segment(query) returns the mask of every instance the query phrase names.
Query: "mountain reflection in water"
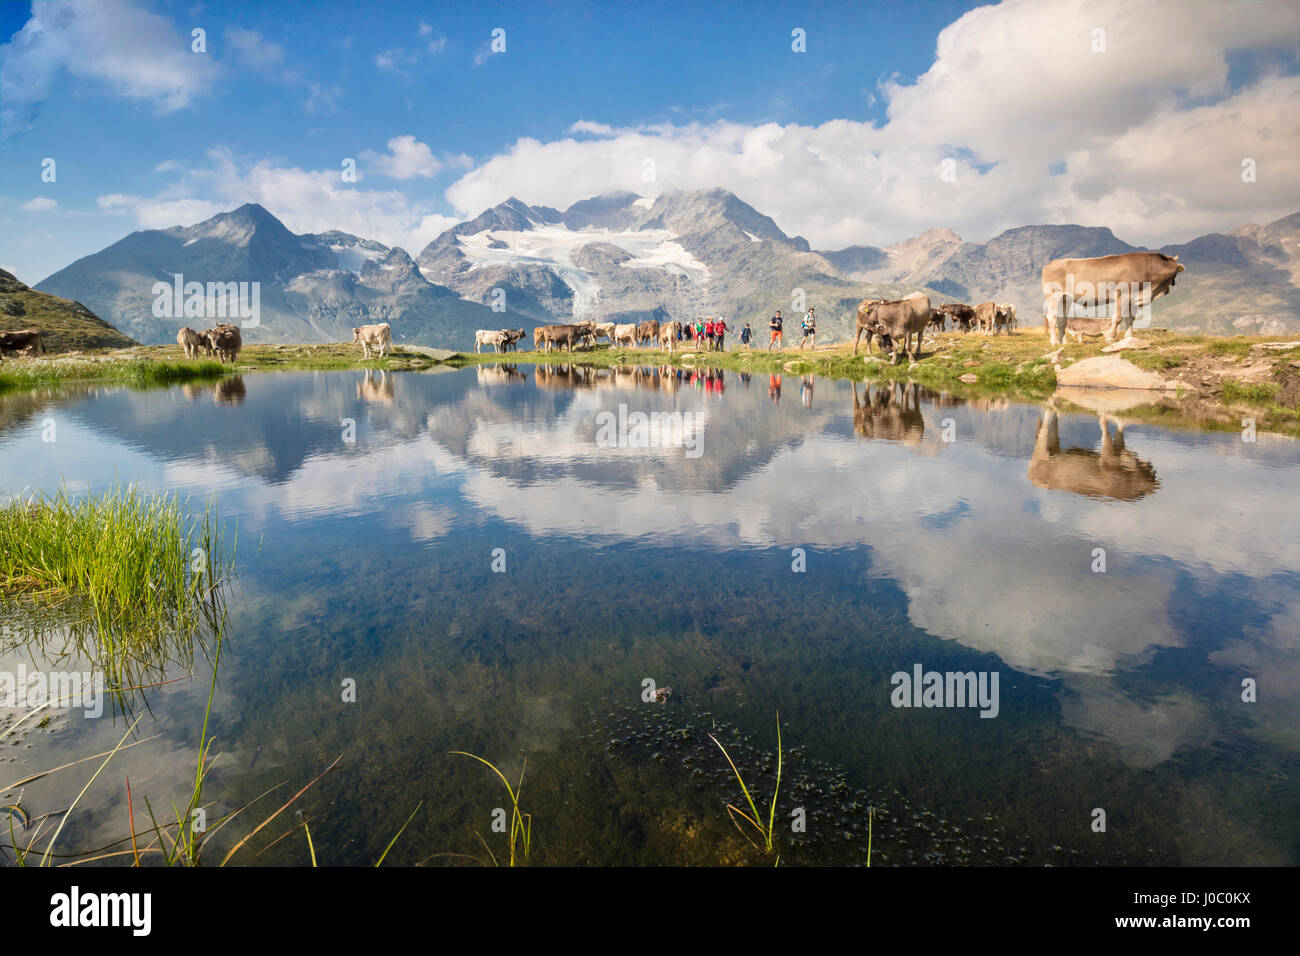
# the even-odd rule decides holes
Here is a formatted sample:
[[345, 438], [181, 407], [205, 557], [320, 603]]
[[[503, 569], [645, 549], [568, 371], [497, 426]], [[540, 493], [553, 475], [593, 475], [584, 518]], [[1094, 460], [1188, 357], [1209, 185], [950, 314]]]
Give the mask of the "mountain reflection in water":
[[[211, 385], [147, 391], [97, 387], [0, 396], [0, 450], [5, 490], [102, 487], [121, 479], [196, 496], [218, 493], [223, 516], [239, 519], [242, 608], [232, 607], [233, 648], [221, 709], [237, 753], [267, 745], [256, 772], [290, 761], [312, 728], [336, 723], [334, 704], [295, 688], [317, 680], [337, 683], [339, 662], [398, 693], [425, 730], [420, 742], [394, 724], [356, 725], [373, 776], [407, 763], [432, 767], [445, 749], [517, 745], [541, 774], [548, 751], [614, 761], [583, 750], [586, 735], [643, 671], [667, 666], [684, 715], [706, 710], [768, 737], [775, 710], [818, 759], [874, 782], [884, 781], [962, 818], [993, 814], [1034, 839], [1091, 849], [1086, 815], [1105, 795], [1078, 789], [1104, 777], [1114, 800], [1143, 800], [1149, 832], [1114, 835], [1108, 862], [1299, 862], [1300, 813], [1283, 790], [1300, 753], [1300, 512], [1293, 506], [1300, 449], [1292, 440], [1161, 427], [1126, 418], [1124, 410], [943, 395], [914, 384], [876, 384], [650, 366], [623, 368], [502, 364], [455, 371], [259, 373]], [[890, 673], [947, 662], [955, 669], [1002, 669], [1002, 713], [993, 721], [888, 707]], [[701, 457], [674, 448], [600, 447], [597, 416], [623, 404], [641, 413], [691, 411], [700, 423]], [[436, 785], [434, 771], [384, 802], [412, 806]], [[446, 683], [435, 698], [412, 677], [424, 666]], [[1066, 806], [1080, 833], [1053, 836], [1057, 809]], [[509, 574], [491, 575], [487, 556], [500, 547], [510, 557]], [[257, 716], [268, 706], [280, 694], [295, 720]], [[1260, 680], [1260, 704], [1240, 702], [1243, 677]], [[791, 574], [791, 549], [807, 551], [807, 573]], [[43, 419], [60, 423], [57, 443], [40, 442]], [[451, 713], [485, 738], [458, 739]], [[798, 388], [800, 401], [778, 401], [783, 384]], [[469, 679], [488, 667], [490, 694]], [[1033, 806], [1050, 806], [1053, 820], [1031, 818]], [[443, 839], [455, 824], [428, 821]]]

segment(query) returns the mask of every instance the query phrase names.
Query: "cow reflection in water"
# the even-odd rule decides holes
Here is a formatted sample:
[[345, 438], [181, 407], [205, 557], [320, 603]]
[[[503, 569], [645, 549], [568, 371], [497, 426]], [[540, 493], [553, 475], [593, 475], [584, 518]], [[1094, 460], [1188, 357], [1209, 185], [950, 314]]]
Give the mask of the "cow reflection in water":
[[221, 379], [213, 386], [189, 384], [181, 384], [180, 389], [181, 393], [191, 402], [197, 401], [205, 392], [211, 390], [214, 405], [231, 405], [243, 403], [246, 398], [246, 387], [242, 375], [236, 375]]
[[232, 405], [244, 402], [246, 398], [246, 390], [243, 376], [235, 375], [223, 379], [216, 383], [213, 392], [213, 398], [214, 404], [221, 404]]
[[387, 404], [392, 404], [395, 396], [395, 377], [390, 377], [386, 371], [368, 370], [362, 380], [358, 382], [356, 391], [357, 397], [360, 401]]
[[858, 382], [853, 382], [855, 433], [862, 437], [898, 441], [910, 445], [921, 444], [926, 424], [920, 406], [923, 391], [919, 385], [898, 383], [872, 386], [864, 383], [864, 396], [859, 400]]
[[521, 384], [527, 381], [527, 375], [514, 364], [502, 364], [494, 366], [484, 365], [477, 366], [477, 380], [479, 385]]
[[1098, 414], [1101, 436], [1101, 451], [1078, 447], [1062, 450], [1060, 442], [1058, 412], [1051, 406], [1045, 408], [1037, 430], [1035, 445], [1028, 471], [1028, 479], [1039, 487], [1070, 492], [1089, 497], [1133, 501], [1153, 492], [1160, 486], [1153, 466], [1126, 449], [1122, 421], [1113, 418], [1116, 428], [1113, 438], [1108, 427], [1109, 415]]
[[590, 367], [562, 364], [560, 365], [537, 365], [534, 372], [534, 380], [538, 388], [557, 389], [564, 390], [595, 387], [599, 379], [595, 369]]

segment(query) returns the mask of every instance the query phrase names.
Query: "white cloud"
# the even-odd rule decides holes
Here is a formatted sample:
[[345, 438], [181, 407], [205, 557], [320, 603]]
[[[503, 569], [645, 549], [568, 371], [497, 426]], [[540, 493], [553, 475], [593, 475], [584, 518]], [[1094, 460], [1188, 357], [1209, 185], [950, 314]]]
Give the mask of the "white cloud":
[[181, 179], [157, 195], [146, 197], [121, 193], [99, 196], [98, 205], [106, 211], [131, 213], [143, 228], [162, 228], [192, 224], [247, 202], [259, 202], [296, 234], [338, 229], [405, 249], [414, 256], [441, 232], [458, 222], [455, 218], [437, 214], [400, 191], [369, 189], [342, 182], [338, 169], [312, 170], [281, 166], [267, 160], [250, 163], [236, 158], [225, 148], [209, 150], [207, 167], [187, 169]]
[[575, 134], [585, 133], [597, 136], [615, 136], [617, 131], [610, 125], [593, 121], [583, 120], [579, 120], [570, 126], [568, 132]]
[[81, 3], [52, 0], [33, 5], [30, 21], [0, 49], [0, 122], [7, 134], [31, 127], [58, 74], [65, 70], [77, 78], [126, 98], [152, 102], [162, 113], [184, 108], [206, 91], [218, 71], [210, 55], [191, 52], [190, 38], [182, 35], [168, 19], [121, 0]]
[[337, 102], [344, 92], [340, 86], [326, 86], [314, 82], [309, 84], [309, 97], [304, 103], [306, 111], [313, 114], [320, 112], [328, 113], [337, 110]]
[[36, 197], [28, 201], [20, 204], [21, 209], [32, 212], [50, 211], [58, 208], [58, 204], [56, 200], [48, 197]]
[[[1300, 209], [1300, 111], [1300, 77], [1265, 72], [1240, 89], [1228, 87], [1228, 57], [1268, 56], [1290, 47], [1300, 28], [1300, 8], [1216, 0], [1157, 0], [1137, 6], [1118, 0], [1012, 0], [969, 12], [940, 33], [932, 67], [913, 84], [886, 82], [878, 90], [889, 106], [885, 125], [838, 119], [817, 125], [717, 123], [616, 128], [584, 119], [572, 124], [569, 137], [547, 142], [524, 138], [463, 177], [448, 190], [448, 199], [466, 217], [513, 195], [559, 208], [605, 190], [628, 190], [652, 196], [666, 189], [726, 187], [819, 248], [897, 241], [937, 225], [951, 226], [968, 239], [983, 239], [1012, 226], [1043, 222], [1103, 223], [1131, 242], [1158, 244], [1277, 218]], [[1257, 182], [1241, 183], [1244, 158], [1256, 160]], [[1091, 52], [1095, 28], [1105, 29], [1106, 53]], [[944, 159], [952, 159], [955, 182], [944, 181], [939, 172]], [[654, 182], [642, 179], [647, 158], [656, 164]]]
[[266, 39], [256, 31], [239, 28], [231, 28], [226, 30], [224, 35], [238, 62], [244, 66], [266, 74], [271, 74], [283, 67], [285, 60], [285, 50], [279, 45]]
[[392, 138], [387, 143], [389, 154], [380, 154], [368, 149], [361, 154], [362, 162], [373, 167], [382, 175], [399, 180], [404, 180], [416, 177], [434, 177], [446, 167], [468, 168], [473, 162], [465, 155], [437, 158], [428, 145], [415, 139], [414, 135], [403, 135]]

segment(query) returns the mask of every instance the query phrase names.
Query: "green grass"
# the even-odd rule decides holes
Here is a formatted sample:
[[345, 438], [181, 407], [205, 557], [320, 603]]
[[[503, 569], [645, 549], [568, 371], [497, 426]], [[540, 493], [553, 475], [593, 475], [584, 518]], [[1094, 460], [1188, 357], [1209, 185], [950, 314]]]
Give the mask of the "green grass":
[[234, 540], [228, 550], [214, 501], [194, 515], [179, 498], [118, 486], [100, 494], [75, 497], [62, 488], [57, 493], [13, 497], [0, 506], [0, 597], [30, 605], [62, 605], [80, 617], [68, 622], [74, 631], [87, 633], [93, 638], [96, 663], [115, 677], [131, 662], [146, 658], [178, 636], [218, 630], [224, 618], [223, 594], [233, 575]]
[[21, 361], [6, 361], [0, 368], [0, 392], [33, 388], [54, 383], [91, 380], [121, 380], [132, 387], [149, 388], [189, 381], [220, 378], [230, 370], [214, 360], [182, 360], [174, 362], [157, 362], [146, 359], [111, 359], [102, 361], [71, 358], [58, 360], [40, 359]]
[[[737, 779], [749, 808], [748, 813], [732, 804], [728, 803], [726, 809], [733, 823], [745, 838], [757, 849], [759, 848], [739, 821], [744, 820], [757, 831], [763, 843], [762, 851], [770, 855], [774, 848], [776, 802], [779, 794], [783, 763], [779, 712], [777, 718], [777, 764], [775, 785], [770, 804], [766, 823], [763, 822], [762, 816], [739, 770], [724, 746], [710, 733], [709, 737], [722, 752]], [[779, 854], [775, 862], [779, 863]]]
[[1273, 383], [1262, 383], [1248, 384], [1225, 378], [1221, 388], [1221, 399], [1228, 403], [1266, 406], [1275, 405], [1281, 391], [1280, 385]]
[[[512, 808], [510, 818], [508, 840], [508, 866], [512, 867], [527, 863], [531, 852], [532, 815], [520, 811], [519, 802], [527, 761], [525, 757], [518, 782], [513, 788], [508, 779], [495, 765], [483, 758], [471, 753], [453, 750], [450, 754], [468, 757], [477, 761], [489, 768], [504, 785], [510, 798]], [[475, 832], [494, 866], [499, 864], [495, 855], [479, 832]]]

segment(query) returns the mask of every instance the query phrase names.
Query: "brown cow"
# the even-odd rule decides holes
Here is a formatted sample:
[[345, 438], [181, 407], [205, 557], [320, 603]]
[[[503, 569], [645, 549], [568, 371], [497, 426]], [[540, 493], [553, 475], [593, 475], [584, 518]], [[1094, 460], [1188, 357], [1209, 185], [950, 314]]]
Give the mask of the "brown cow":
[[1059, 345], [1069, 323], [1071, 306], [1076, 304], [1088, 309], [1110, 310], [1113, 314], [1104, 338], [1110, 342], [1122, 326], [1130, 336], [1134, 318], [1157, 298], [1172, 288], [1178, 274], [1185, 269], [1176, 257], [1157, 252], [1143, 251], [1091, 258], [1054, 260], [1044, 267], [1041, 274], [1045, 315], [1051, 344]]
[[238, 327], [231, 324], [220, 324], [214, 328], [203, 333], [219, 362], [225, 363], [227, 356], [233, 366], [242, 348], [242, 337]]
[[[870, 335], [877, 334], [888, 336], [891, 353], [891, 365], [896, 364], [898, 357], [898, 344], [901, 339], [903, 350], [907, 352], [910, 361], [915, 362], [921, 346], [921, 337], [932, 316], [930, 302], [928, 295], [917, 293], [905, 299], [896, 301], [864, 300], [858, 307], [856, 333], [852, 355], [856, 356], [859, 339], [865, 330], [868, 334], [868, 350], [871, 343]], [[914, 333], [916, 337], [916, 348], [914, 352], [911, 346], [911, 337]]]
[[656, 343], [659, 337], [660, 323], [656, 320], [651, 319], [638, 323], [636, 332], [638, 345], [645, 343], [652, 345]]
[[178, 332], [176, 342], [183, 350], [186, 358], [191, 359], [197, 358], [200, 349], [204, 350], [206, 354], [211, 355], [212, 350], [204, 334], [188, 327], [182, 327]]
[[540, 350], [545, 346], [544, 351], [549, 352], [555, 347], [567, 348], [571, 353], [574, 345], [580, 342], [584, 330], [574, 324], [561, 324], [535, 328], [533, 335], [535, 349]]
[[26, 329], [0, 332], [0, 352], [10, 352], [15, 353], [22, 352], [39, 355], [46, 354], [40, 331], [36, 330]]
[[944, 313], [953, 321], [954, 329], [966, 333], [971, 331], [975, 316], [974, 307], [961, 303], [950, 303], [938, 307], [936, 311]]
[[975, 329], [979, 332], [986, 335], [993, 333], [997, 310], [996, 304], [991, 301], [978, 304], [974, 309], [974, 319]]
[[503, 331], [505, 336], [504, 347], [504, 351], [517, 351], [518, 342], [524, 339], [526, 335], [525, 330], [521, 328], [512, 330], [508, 329]]
[[661, 346], [666, 345], [667, 350], [671, 355], [674, 351], [674, 346], [678, 335], [679, 325], [678, 321], [669, 321], [661, 324], [658, 334], [659, 342]]

